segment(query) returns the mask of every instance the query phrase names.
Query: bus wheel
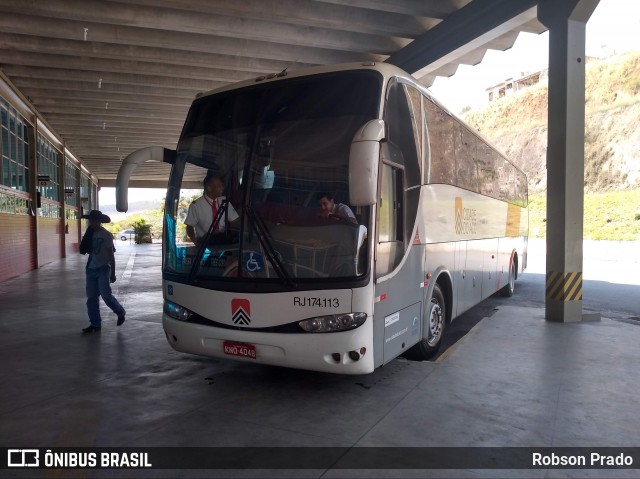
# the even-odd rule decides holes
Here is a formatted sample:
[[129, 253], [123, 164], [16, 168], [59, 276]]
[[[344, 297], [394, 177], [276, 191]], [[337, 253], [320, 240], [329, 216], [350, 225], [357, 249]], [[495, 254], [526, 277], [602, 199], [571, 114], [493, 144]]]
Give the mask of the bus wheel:
[[423, 338], [420, 342], [407, 351], [407, 358], [419, 360], [430, 359], [439, 351], [446, 324], [446, 306], [442, 290], [438, 284], [435, 284], [433, 292], [430, 301], [427, 306], [423, 326], [427, 328], [427, 338]]
[[505, 297], [509, 297], [513, 296], [515, 288], [516, 266], [515, 261], [512, 261], [511, 266], [509, 272], [509, 276], [508, 283], [500, 291], [500, 295]]

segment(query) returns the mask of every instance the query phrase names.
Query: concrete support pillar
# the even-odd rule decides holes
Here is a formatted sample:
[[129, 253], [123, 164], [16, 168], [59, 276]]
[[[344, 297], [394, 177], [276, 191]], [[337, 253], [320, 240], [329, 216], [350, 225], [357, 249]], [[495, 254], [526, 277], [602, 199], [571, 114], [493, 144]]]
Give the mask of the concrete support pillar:
[[61, 255], [62, 259], [66, 257], [66, 231], [67, 217], [66, 194], [66, 150], [64, 141], [61, 146], [61, 153], [59, 157], [59, 196], [61, 208], [61, 216], [59, 225], [60, 233]]
[[81, 241], [82, 233], [82, 223], [80, 217], [82, 214], [81, 184], [82, 179], [81, 166], [82, 165], [78, 164], [76, 170], [76, 186], [74, 194], [75, 196], [75, 204], [77, 219], [78, 219], [76, 229], [75, 227], [74, 233], [77, 237], [78, 243]]
[[32, 220], [33, 224], [32, 254], [35, 259], [35, 268], [40, 268], [39, 249], [39, 223], [40, 211], [39, 207], [40, 193], [38, 178], [37, 143], [37, 119], [33, 116], [32, 126], [28, 126], [28, 144], [29, 148], [28, 155], [28, 159], [30, 167], [30, 182], [32, 193], [32, 206], [31, 210], [33, 214]]
[[598, 4], [599, 0], [545, 0], [538, 5], [538, 18], [549, 30], [548, 144], [547, 149], [547, 225], [546, 288], [545, 317], [547, 321], [574, 322], [582, 320], [583, 213], [584, 209], [584, 138], [585, 116], [585, 31], [586, 23]]

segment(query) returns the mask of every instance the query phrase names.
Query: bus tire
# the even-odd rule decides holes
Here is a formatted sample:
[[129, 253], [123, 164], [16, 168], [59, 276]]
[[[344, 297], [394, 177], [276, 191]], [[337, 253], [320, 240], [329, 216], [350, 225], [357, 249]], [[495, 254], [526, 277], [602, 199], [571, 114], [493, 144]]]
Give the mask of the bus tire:
[[513, 296], [515, 288], [516, 270], [516, 264], [515, 259], [511, 263], [509, 271], [509, 276], [507, 284], [499, 291], [500, 295], [504, 297], [509, 297]]
[[423, 360], [430, 359], [438, 353], [444, 333], [446, 324], [446, 305], [443, 292], [439, 284], [435, 284], [431, 297], [425, 308], [425, 314], [423, 320], [423, 327], [428, 328], [427, 337], [423, 339], [407, 351], [406, 358], [417, 360]]

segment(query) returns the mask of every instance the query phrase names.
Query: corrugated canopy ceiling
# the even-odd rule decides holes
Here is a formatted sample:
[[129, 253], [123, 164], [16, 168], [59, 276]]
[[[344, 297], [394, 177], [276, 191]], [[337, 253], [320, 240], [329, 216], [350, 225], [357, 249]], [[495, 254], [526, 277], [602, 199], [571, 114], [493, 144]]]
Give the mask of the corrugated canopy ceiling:
[[[196, 93], [268, 73], [314, 65], [358, 61], [387, 61], [399, 65], [429, 86], [437, 75], [451, 76], [460, 64], [480, 63], [487, 49], [503, 50], [511, 47], [520, 31], [540, 33], [546, 29], [536, 20], [536, 1], [526, 0], [313, 0], [0, 0], [0, 69], [27, 98], [66, 145], [106, 187], [112, 185], [123, 157], [135, 149], [156, 144], [174, 149], [189, 106]], [[166, 182], [166, 170], [151, 166], [138, 169], [136, 177], [152, 187], [154, 180]]]

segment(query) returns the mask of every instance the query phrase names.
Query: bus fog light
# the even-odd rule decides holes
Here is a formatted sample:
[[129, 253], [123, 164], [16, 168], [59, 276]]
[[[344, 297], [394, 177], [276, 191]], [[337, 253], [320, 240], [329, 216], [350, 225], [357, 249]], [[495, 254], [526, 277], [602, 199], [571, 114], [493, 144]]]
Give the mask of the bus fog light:
[[191, 315], [191, 312], [187, 309], [177, 304], [170, 301], [165, 300], [163, 309], [165, 313], [170, 317], [182, 321], [187, 321]]
[[339, 353], [333, 353], [332, 355], [332, 359], [337, 363], [339, 363], [341, 359], [341, 354]]
[[299, 326], [306, 332], [318, 333], [344, 331], [354, 329], [362, 325], [365, 321], [367, 316], [366, 313], [357, 312], [359, 313], [353, 313], [321, 316], [308, 319], [298, 322]]
[[366, 353], [366, 349], [365, 347], [361, 347], [361, 348], [357, 350], [349, 351], [348, 355], [353, 361], [357, 361], [362, 358], [365, 354]]

